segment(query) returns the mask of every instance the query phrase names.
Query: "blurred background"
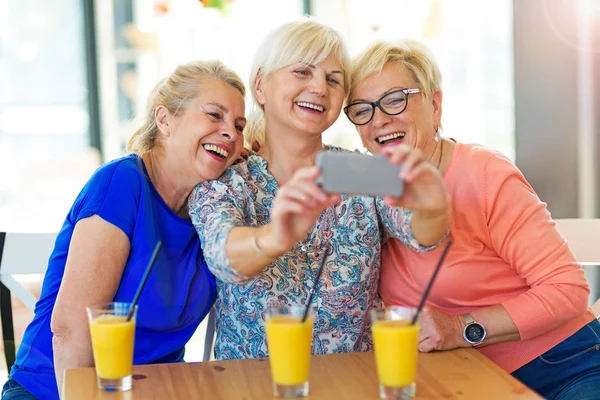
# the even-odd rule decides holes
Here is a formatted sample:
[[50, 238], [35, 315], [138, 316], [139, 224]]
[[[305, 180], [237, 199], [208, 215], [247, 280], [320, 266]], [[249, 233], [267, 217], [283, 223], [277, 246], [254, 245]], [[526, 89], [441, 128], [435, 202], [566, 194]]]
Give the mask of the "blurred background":
[[[597, 216], [600, 206], [597, 199], [599, 183], [597, 159], [600, 98], [600, 0], [359, 0], [52, 0], [0, 0], [0, 231], [57, 231], [68, 209], [84, 182], [101, 163], [122, 156], [127, 138], [138, 128], [148, 93], [156, 82], [171, 72], [177, 64], [195, 59], [220, 58], [247, 80], [254, 51], [265, 34], [279, 24], [309, 14], [343, 32], [353, 55], [376, 39], [392, 40], [407, 37], [424, 41], [433, 50], [443, 74], [445, 135], [466, 142], [478, 142], [501, 151], [516, 161], [555, 217]], [[362, 148], [355, 129], [342, 115], [326, 134], [326, 141], [350, 148]]]
[[[101, 163], [122, 156], [127, 138], [137, 129], [147, 96], [154, 84], [180, 63], [196, 59], [220, 58], [247, 81], [252, 58], [261, 38], [274, 27], [307, 14], [337, 28], [346, 38], [353, 56], [375, 39], [393, 40], [406, 37], [422, 40], [433, 50], [443, 74], [444, 135], [465, 142], [478, 142], [501, 151], [515, 161], [555, 217], [600, 217], [600, 209], [600, 67], [600, 0], [148, 0], [0, 0], [0, 231], [38, 232], [57, 231], [82, 185]], [[326, 142], [350, 148], [362, 148], [356, 132], [343, 113], [326, 134]]]

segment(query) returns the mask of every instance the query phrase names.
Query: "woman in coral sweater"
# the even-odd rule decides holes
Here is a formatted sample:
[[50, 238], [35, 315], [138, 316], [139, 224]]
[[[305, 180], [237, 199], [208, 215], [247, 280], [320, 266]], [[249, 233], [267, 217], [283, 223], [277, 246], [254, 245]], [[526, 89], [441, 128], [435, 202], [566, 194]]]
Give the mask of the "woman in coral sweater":
[[[371, 46], [354, 61], [347, 106], [344, 111], [357, 128], [364, 144], [372, 153], [387, 153], [400, 142], [419, 149], [442, 173], [452, 200], [452, 216], [451, 233], [455, 243], [429, 297], [429, 305], [422, 314], [419, 350], [425, 352], [475, 346], [483, 354], [548, 399], [600, 399], [600, 323], [588, 307], [589, 288], [583, 271], [577, 263], [566, 242], [557, 230], [548, 211], [516, 166], [502, 154], [480, 146], [463, 144], [441, 137], [439, 130], [442, 112], [441, 76], [438, 67], [426, 48], [412, 40], [396, 44], [378, 43]], [[391, 238], [383, 250], [380, 295], [386, 304], [416, 306], [442, 249], [426, 253], [411, 252]]]

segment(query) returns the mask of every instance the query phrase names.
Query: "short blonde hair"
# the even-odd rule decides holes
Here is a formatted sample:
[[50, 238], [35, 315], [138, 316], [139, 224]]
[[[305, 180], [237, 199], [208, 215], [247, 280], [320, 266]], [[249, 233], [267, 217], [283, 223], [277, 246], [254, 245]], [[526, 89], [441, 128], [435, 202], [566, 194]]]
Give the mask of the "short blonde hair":
[[244, 84], [238, 75], [218, 60], [198, 61], [178, 66], [172, 74], [158, 83], [149, 96], [144, 121], [142, 127], [132, 135], [127, 144], [127, 151], [141, 156], [152, 151], [157, 143], [158, 129], [154, 115], [156, 107], [163, 105], [172, 115], [177, 116], [185, 111], [190, 100], [195, 99], [202, 89], [202, 83], [206, 80], [212, 78], [218, 79], [238, 90], [243, 98], [246, 92]]
[[257, 100], [255, 90], [256, 81], [260, 73], [263, 80], [276, 71], [284, 67], [300, 62], [311, 64], [317, 64], [323, 61], [332, 53], [336, 54], [341, 65], [343, 76], [345, 95], [350, 87], [350, 59], [346, 45], [340, 33], [331, 27], [310, 19], [304, 19], [284, 24], [269, 33], [259, 47], [252, 64], [249, 82], [253, 100], [252, 111], [245, 132], [245, 137], [249, 146], [256, 142], [261, 146], [264, 142], [265, 125], [264, 120], [264, 108]]
[[441, 89], [441, 73], [437, 64], [428, 48], [421, 43], [413, 40], [403, 40], [395, 43], [381, 42], [374, 43], [370, 46], [353, 60], [351, 76], [351, 86], [346, 97], [350, 100], [357, 84], [363, 80], [373, 75], [380, 73], [386, 64], [391, 63], [398, 63], [406, 68], [412, 75], [418, 87], [426, 98], [431, 98], [434, 92]]

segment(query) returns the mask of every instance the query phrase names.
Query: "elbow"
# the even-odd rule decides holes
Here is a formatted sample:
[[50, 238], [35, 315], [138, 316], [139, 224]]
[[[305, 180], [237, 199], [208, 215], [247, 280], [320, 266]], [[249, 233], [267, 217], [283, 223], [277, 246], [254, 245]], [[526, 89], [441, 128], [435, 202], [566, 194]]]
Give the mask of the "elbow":
[[52, 314], [50, 324], [50, 329], [52, 333], [52, 340], [53, 346], [60, 345], [64, 346], [66, 344], [75, 342], [89, 335], [89, 330], [87, 320], [72, 317], [70, 312], [62, 312], [55, 307], [55, 309]]
[[234, 285], [244, 285], [249, 282], [252, 278], [243, 275], [233, 269], [234, 268], [227, 268], [215, 269], [209, 268], [215, 276], [217, 280], [225, 284]]
[[73, 328], [66, 319], [58, 317], [54, 314], [51, 319], [51, 323], [50, 326], [52, 334], [52, 342], [53, 346], [62, 345], [67, 342], [71, 341], [74, 335]]
[[589, 307], [589, 295], [590, 291], [588, 286], [586, 285], [584, 286], [580, 286], [576, 288], [570, 288], [568, 292], [569, 303], [570, 305], [569, 310], [566, 310], [569, 317], [574, 318], [579, 317], [585, 314]]

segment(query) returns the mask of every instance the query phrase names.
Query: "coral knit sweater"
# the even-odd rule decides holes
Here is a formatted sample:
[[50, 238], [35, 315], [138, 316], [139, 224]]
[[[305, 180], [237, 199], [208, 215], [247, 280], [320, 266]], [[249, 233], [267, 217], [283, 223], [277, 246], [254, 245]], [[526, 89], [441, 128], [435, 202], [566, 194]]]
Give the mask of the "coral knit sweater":
[[[588, 307], [589, 288], [583, 271], [576, 261], [565, 240], [557, 230], [544, 203], [539, 198], [514, 164], [501, 154], [478, 145], [459, 144], [454, 147], [452, 162], [443, 176], [452, 200], [452, 214], [451, 233], [454, 243], [430, 293], [428, 304], [452, 315], [458, 315], [491, 305], [502, 304], [518, 328], [522, 340], [495, 344], [478, 348], [481, 353], [510, 373], [546, 352], [594, 319], [594, 314]], [[380, 294], [385, 304], [416, 306], [444, 246], [428, 253], [416, 253], [395, 240], [390, 240], [383, 250]]]

